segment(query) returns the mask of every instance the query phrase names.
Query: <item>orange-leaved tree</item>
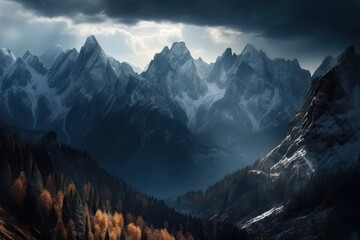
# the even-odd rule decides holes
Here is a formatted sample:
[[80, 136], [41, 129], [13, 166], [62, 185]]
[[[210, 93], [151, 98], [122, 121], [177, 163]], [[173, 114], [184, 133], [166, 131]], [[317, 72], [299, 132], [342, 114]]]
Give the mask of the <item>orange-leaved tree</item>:
[[25, 196], [26, 192], [26, 180], [25, 173], [22, 171], [21, 171], [19, 176], [14, 182], [11, 188], [11, 194], [14, 201], [17, 206], [23, 206]]
[[141, 238], [141, 229], [132, 223], [129, 223], [126, 228], [124, 233], [125, 239], [126, 240], [140, 240]]

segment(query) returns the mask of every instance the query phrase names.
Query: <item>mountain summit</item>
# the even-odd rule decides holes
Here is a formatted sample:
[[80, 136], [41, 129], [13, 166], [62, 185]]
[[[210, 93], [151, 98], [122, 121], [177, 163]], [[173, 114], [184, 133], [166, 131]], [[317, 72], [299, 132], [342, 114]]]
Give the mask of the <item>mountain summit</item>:
[[189, 55], [190, 53], [185, 43], [181, 41], [179, 42], [174, 42], [171, 47], [170, 50], [171, 53], [176, 57], [184, 56], [185, 55]]
[[47, 68], [50, 69], [53, 65], [60, 54], [65, 53], [65, 49], [61, 46], [59, 44], [55, 44], [53, 45], [41, 55], [40, 56], [41, 61], [42, 61]]

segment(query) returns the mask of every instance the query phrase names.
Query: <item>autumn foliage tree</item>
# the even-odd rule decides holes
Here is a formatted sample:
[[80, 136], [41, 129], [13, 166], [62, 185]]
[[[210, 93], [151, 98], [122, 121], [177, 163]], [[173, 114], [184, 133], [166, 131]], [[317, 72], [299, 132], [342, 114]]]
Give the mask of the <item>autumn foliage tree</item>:
[[113, 216], [112, 215], [111, 223], [108, 230], [109, 234], [109, 236], [110, 240], [117, 240], [120, 238], [121, 234], [122, 231], [124, 226], [124, 222], [123, 215], [120, 213], [115, 212]]
[[58, 191], [58, 192], [55, 199], [54, 204], [54, 208], [57, 219], [62, 221], [62, 216], [63, 204], [64, 194], [60, 191]]
[[99, 209], [98, 209], [95, 214], [93, 222], [94, 222], [94, 239], [96, 240], [100, 239], [103, 240], [108, 230], [109, 224], [109, 217], [104, 211], [104, 213]]
[[63, 222], [62, 215], [63, 204], [64, 194], [63, 195], [62, 191], [58, 191], [54, 203], [54, 208], [57, 220], [55, 231], [58, 240], [59, 239], [63, 240], [67, 239], [67, 230]]
[[14, 182], [11, 188], [11, 194], [14, 201], [16, 205], [20, 207], [23, 206], [25, 196], [26, 192], [26, 180], [25, 173], [22, 171], [21, 171], [19, 176]]
[[39, 197], [39, 202], [40, 206], [43, 211], [47, 212], [51, 209], [53, 201], [52, 200], [51, 194], [48, 190], [44, 189], [41, 193]]
[[132, 223], [129, 223], [126, 228], [124, 233], [125, 237], [125, 240], [140, 240], [141, 238], [141, 229], [137, 226]]
[[152, 229], [148, 227], [146, 227], [145, 230], [145, 234], [147, 239], [150, 240], [175, 240], [175, 238], [168, 233], [167, 229]]

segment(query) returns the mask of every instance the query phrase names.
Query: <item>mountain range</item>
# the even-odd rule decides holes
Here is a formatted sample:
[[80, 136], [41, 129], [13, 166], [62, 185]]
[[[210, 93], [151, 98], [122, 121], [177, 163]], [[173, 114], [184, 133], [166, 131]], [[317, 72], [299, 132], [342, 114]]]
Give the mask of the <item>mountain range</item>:
[[[76, 49], [67, 50], [56, 44], [46, 51], [39, 57], [28, 51], [21, 57], [16, 58], [9, 49], [1, 49], [0, 60], [1, 69], [0, 84], [0, 120], [24, 129], [46, 131], [53, 130], [57, 132], [60, 141], [85, 150], [113, 174], [122, 177], [144, 192], [163, 197], [171, 196], [194, 189], [204, 188], [229, 173], [254, 161], [277, 143], [284, 134], [288, 121], [304, 99], [310, 80], [310, 73], [300, 68], [297, 60], [269, 59], [264, 52], [256, 50], [252, 45], [248, 44], [240, 55], [233, 54], [229, 48], [211, 66], [200, 59], [193, 59], [184, 42], [176, 42], [170, 48], [166, 47], [159, 53], [154, 56], [146, 71], [140, 74], [135, 73], [129, 64], [120, 62], [105, 54], [94, 36], [89, 36], [79, 53]], [[246, 139], [262, 139], [256, 148]], [[135, 173], [141, 173], [142, 178], [134, 177]]]
[[[80, 51], [55, 45], [39, 57], [28, 51], [21, 57], [16, 58], [9, 49], [0, 49], [0, 120], [4, 122], [0, 127], [1, 179], [0, 222], [6, 222], [0, 229], [0, 237], [23, 239], [57, 238], [90, 239], [95, 236], [105, 239], [131, 238], [146, 239], [221, 239], [359, 239], [360, 210], [358, 193], [360, 150], [360, 57], [352, 46], [337, 57], [327, 56], [313, 75], [300, 67], [297, 60], [271, 59], [262, 51], [248, 44], [238, 56], [228, 48], [214, 63], [208, 64], [201, 59], [194, 59], [184, 43], [179, 41], [157, 53], [145, 71], [138, 75], [129, 63], [121, 63], [105, 54], [94, 36], [89, 36]], [[141, 194], [130, 185], [149, 195], [167, 199], [166, 203]]]
[[264, 157], [251, 166], [226, 177], [221, 181], [210, 187], [204, 192], [192, 192], [168, 202], [179, 211], [204, 218], [222, 221], [231, 221], [255, 236], [267, 239], [307, 239], [315, 237], [337, 239], [350, 239], [359, 237], [357, 221], [360, 212], [357, 206], [358, 196], [353, 192], [358, 186], [360, 151], [360, 127], [358, 119], [360, 119], [359, 105], [360, 101], [360, 56], [355, 53], [354, 47], [350, 47], [342, 54], [336, 58], [327, 57], [316, 72], [316, 76], [312, 82], [305, 102], [290, 121], [289, 129], [284, 139]]
[[[119, 62], [105, 53], [94, 36], [89, 36], [79, 52], [75, 49], [67, 50], [58, 45], [54, 45], [39, 57], [28, 51], [21, 57], [16, 58], [8, 49], [1, 49], [0, 60], [1, 71], [0, 80], [0, 120], [23, 129], [42, 131], [56, 131], [60, 141], [85, 150], [96, 159], [112, 174], [122, 177], [143, 192], [160, 197], [169, 197], [195, 189], [203, 189], [231, 172], [252, 163], [278, 143], [285, 133], [288, 122], [297, 109], [304, 101], [311, 77], [309, 71], [301, 69], [297, 60], [271, 59], [263, 52], [248, 44], [238, 56], [228, 48], [213, 64], [207, 64], [201, 59], [193, 59], [184, 42], [176, 42], [170, 47], [165, 47], [160, 53], [156, 54], [146, 70], [140, 75], [133, 71], [131, 65]], [[141, 172], [142, 178], [134, 177]]]

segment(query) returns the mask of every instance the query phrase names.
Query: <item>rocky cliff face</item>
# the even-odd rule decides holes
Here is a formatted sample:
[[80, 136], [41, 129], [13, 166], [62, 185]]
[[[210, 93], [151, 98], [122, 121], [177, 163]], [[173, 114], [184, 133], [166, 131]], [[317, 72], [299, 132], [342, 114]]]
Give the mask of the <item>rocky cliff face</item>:
[[[292, 199], [297, 192], [302, 191], [312, 179], [321, 176], [336, 176], [358, 168], [360, 159], [360, 125], [358, 120], [360, 116], [359, 108], [360, 98], [360, 56], [356, 54], [354, 48], [350, 46], [338, 59], [337, 64], [323, 75], [312, 82], [306, 101], [291, 121], [289, 130], [284, 140], [264, 157], [251, 167], [242, 170], [228, 177], [209, 188], [203, 193], [189, 193], [170, 203], [181, 211], [199, 216], [221, 220], [227, 220], [238, 223], [240, 227], [251, 229], [255, 232], [270, 228], [266, 225], [271, 223], [274, 229], [278, 228], [284, 231], [290, 230], [290, 225], [300, 221], [300, 219], [287, 223], [288, 229], [276, 225], [277, 217]], [[312, 221], [326, 221], [328, 214], [320, 209], [301, 219], [307, 224]]]

